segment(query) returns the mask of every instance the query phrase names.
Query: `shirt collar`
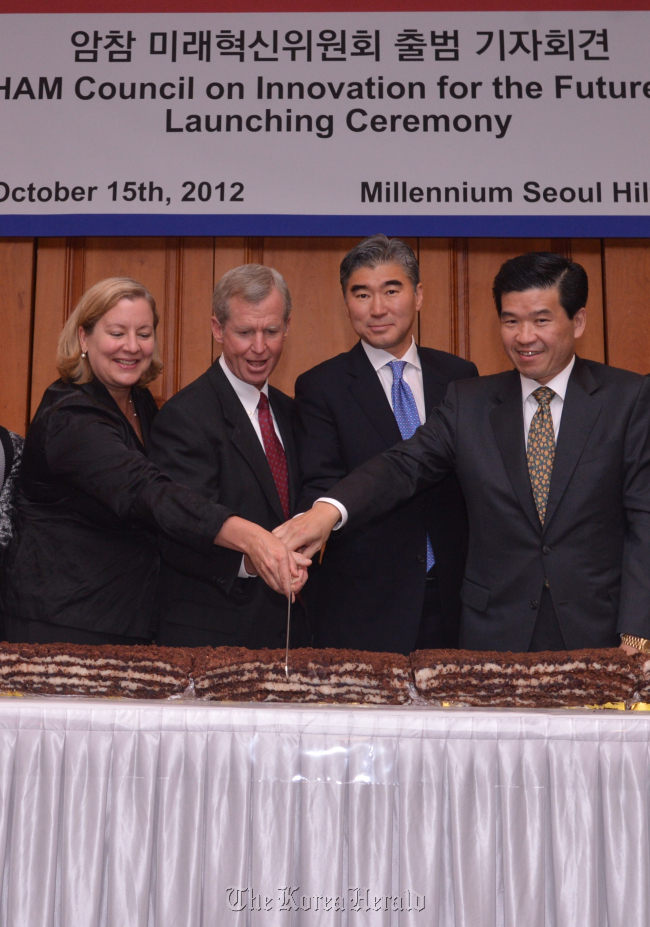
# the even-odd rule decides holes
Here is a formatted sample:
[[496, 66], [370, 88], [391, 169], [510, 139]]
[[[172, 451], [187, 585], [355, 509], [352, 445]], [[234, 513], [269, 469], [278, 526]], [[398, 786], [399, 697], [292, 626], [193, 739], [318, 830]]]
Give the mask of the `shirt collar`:
[[[564, 401], [568, 384], [569, 378], [575, 363], [575, 354], [569, 363], [564, 369], [545, 385], [551, 389]], [[520, 374], [522, 389], [522, 396], [524, 403], [534, 391], [540, 387], [540, 382], [526, 377]]]
[[261, 390], [251, 384], [249, 384], [235, 376], [228, 366], [223, 354], [219, 357], [219, 363], [223, 371], [249, 416], [252, 416], [256, 410], [259, 402], [260, 392], [263, 392], [268, 398], [268, 381], [265, 382]]
[[[396, 360], [397, 358], [389, 352], [372, 346], [362, 340], [361, 343], [365, 352], [373, 367], [377, 371], [391, 362]], [[418, 369], [421, 369], [421, 364], [414, 337], [412, 339], [411, 344], [403, 356], [398, 359], [405, 361]]]

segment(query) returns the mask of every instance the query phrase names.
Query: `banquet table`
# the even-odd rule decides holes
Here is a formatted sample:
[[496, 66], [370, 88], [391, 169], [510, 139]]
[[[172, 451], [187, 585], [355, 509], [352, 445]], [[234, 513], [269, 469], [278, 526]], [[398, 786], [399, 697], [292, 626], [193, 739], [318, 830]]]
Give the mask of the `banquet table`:
[[390, 927], [644, 927], [650, 923], [649, 748], [650, 713], [570, 710], [510, 710], [213, 703], [187, 700], [160, 701], [0, 698], [0, 927], [311, 927], [317, 925]]

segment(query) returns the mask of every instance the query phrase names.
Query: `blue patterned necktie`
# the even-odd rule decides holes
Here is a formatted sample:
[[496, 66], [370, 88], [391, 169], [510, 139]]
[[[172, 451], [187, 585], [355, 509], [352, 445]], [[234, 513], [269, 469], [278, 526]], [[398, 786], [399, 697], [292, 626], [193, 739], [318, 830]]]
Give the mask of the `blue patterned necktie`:
[[[393, 361], [388, 363], [393, 375], [391, 394], [392, 406], [402, 439], [406, 440], [413, 436], [416, 430], [421, 424], [419, 414], [414, 396], [409, 386], [403, 379], [403, 373], [407, 361]], [[427, 535], [426, 556], [427, 573], [435, 563], [435, 558], [430, 540]]]

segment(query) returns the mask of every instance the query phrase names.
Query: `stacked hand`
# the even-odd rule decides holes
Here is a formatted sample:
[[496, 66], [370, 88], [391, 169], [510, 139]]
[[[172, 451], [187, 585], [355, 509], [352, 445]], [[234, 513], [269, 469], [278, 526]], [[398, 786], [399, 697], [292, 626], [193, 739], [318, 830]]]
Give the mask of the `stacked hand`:
[[282, 541], [260, 526], [236, 516], [231, 516], [224, 523], [213, 543], [244, 553], [246, 571], [259, 575], [274, 591], [293, 598], [305, 583], [307, 576], [307, 568], [312, 562], [300, 552], [293, 551]]
[[292, 595], [292, 602], [307, 580], [307, 568], [312, 562], [300, 553], [291, 551], [285, 544], [266, 531], [266, 537], [262, 537], [250, 546], [245, 556], [244, 564], [247, 572], [258, 575], [273, 589], [283, 595]]
[[215, 540], [216, 544], [243, 552], [245, 556], [244, 564], [247, 571], [259, 575], [272, 589], [281, 594], [293, 597], [300, 591], [307, 578], [307, 567], [311, 565], [311, 555], [323, 546], [340, 517], [338, 509], [329, 503], [317, 502], [310, 511], [289, 520], [270, 533], [260, 526], [233, 515], [225, 521]]
[[284, 542], [290, 550], [300, 553], [309, 558], [324, 545], [334, 527], [341, 518], [339, 511], [336, 507], [326, 502], [316, 502], [311, 510], [293, 518], [273, 530], [273, 534]]

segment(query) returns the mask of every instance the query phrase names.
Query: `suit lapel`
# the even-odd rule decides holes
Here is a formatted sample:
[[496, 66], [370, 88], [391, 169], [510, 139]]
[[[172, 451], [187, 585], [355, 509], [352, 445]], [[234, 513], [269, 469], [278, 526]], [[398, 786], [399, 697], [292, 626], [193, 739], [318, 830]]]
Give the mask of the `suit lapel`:
[[348, 354], [348, 361], [349, 391], [353, 398], [357, 401], [372, 424], [383, 440], [387, 448], [402, 440], [395, 416], [376, 372], [364, 351], [360, 341]]
[[440, 405], [446, 393], [449, 381], [442, 378], [438, 373], [436, 367], [424, 353], [418, 349], [418, 353], [422, 368], [423, 388], [425, 404], [425, 419], [429, 417], [434, 408]]
[[209, 378], [219, 396], [226, 421], [232, 428], [231, 441], [247, 462], [258, 480], [269, 502], [280, 521], [285, 520], [276, 486], [263, 448], [245, 409], [221, 368], [217, 360], [208, 371]]
[[292, 411], [286, 396], [273, 387], [269, 387], [269, 398], [284, 448], [287, 462], [289, 489], [290, 511], [294, 511], [298, 493], [300, 487], [299, 470], [296, 445], [295, 444]]
[[545, 528], [547, 528], [566, 490], [587, 440], [601, 411], [602, 406], [599, 400], [591, 395], [598, 389], [598, 385], [586, 364], [577, 357], [569, 380], [565, 397], [552, 474], [545, 520]]
[[490, 414], [490, 419], [497, 444], [512, 487], [524, 511], [535, 528], [541, 533], [541, 527], [533, 496], [528, 469], [525, 444], [521, 380], [517, 371], [512, 371], [504, 375], [504, 386], [496, 397], [497, 403]]

